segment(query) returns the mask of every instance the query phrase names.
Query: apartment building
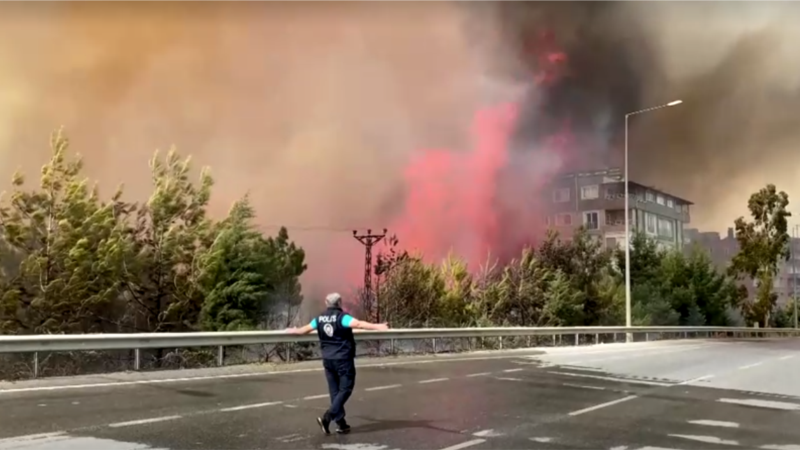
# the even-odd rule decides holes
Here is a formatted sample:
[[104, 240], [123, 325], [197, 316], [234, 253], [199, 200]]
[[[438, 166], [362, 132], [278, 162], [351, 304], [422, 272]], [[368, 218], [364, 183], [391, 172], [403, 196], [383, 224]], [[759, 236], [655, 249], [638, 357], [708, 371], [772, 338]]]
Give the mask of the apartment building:
[[[716, 232], [702, 232], [696, 229], [684, 229], [684, 240], [687, 250], [696, 245], [705, 250], [719, 270], [726, 270], [734, 256], [738, 253], [739, 247], [733, 228], [728, 228], [725, 237]], [[790, 242], [791, 258], [787, 261], [780, 261], [778, 269], [778, 273], [775, 278], [773, 290], [778, 296], [777, 304], [783, 304], [791, 300], [796, 292], [800, 296], [800, 238], [792, 238]], [[743, 282], [752, 296], [755, 291], [755, 284], [750, 280], [743, 280]]]
[[[621, 170], [606, 170], [563, 174], [551, 183], [546, 204], [549, 205], [546, 221], [548, 227], [558, 230], [561, 235], [568, 238], [578, 226], [585, 226], [589, 232], [601, 239], [607, 246], [626, 245], [624, 182]], [[690, 220], [690, 210], [691, 202], [660, 190], [637, 183], [629, 181], [629, 200], [631, 229], [641, 231], [657, 240], [662, 247], [679, 248], [684, 244], [683, 228]]]

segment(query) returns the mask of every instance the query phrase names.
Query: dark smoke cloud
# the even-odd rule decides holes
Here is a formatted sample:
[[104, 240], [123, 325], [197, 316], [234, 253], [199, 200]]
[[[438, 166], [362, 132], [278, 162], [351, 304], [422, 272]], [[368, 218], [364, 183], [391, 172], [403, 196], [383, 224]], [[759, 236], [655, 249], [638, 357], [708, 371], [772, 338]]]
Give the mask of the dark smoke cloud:
[[623, 114], [681, 98], [685, 103], [679, 107], [631, 118], [630, 153], [632, 176], [645, 183], [658, 186], [696, 202], [692, 225], [720, 230], [730, 225], [735, 217], [746, 213], [747, 196], [770, 181], [792, 194], [800, 194], [797, 183], [800, 136], [795, 118], [800, 111], [800, 56], [792, 48], [800, 34], [795, 24], [800, 17], [800, 7], [797, 3], [747, 2], [535, 2], [505, 4], [505, 19], [513, 39], [548, 29], [553, 30], [571, 60], [565, 80], [553, 89], [533, 92], [529, 97], [516, 148], [521, 152], [538, 150], [537, 142], [565, 118], [572, 120], [580, 156], [577, 167], [620, 166], [623, 143]]

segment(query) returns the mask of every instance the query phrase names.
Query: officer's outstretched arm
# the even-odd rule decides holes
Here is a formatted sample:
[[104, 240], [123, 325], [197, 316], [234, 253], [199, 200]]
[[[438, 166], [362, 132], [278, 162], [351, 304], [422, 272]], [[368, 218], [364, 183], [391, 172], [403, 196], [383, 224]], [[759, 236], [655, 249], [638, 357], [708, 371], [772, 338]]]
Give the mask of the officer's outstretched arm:
[[288, 328], [284, 331], [287, 333], [290, 334], [302, 335], [307, 334], [313, 331], [314, 331], [314, 327], [312, 325], [308, 324], [304, 326], [299, 328]]
[[388, 324], [386, 323], [376, 324], [356, 319], [353, 319], [350, 323], [350, 328], [364, 330], [370, 330], [375, 331], [388, 330]]

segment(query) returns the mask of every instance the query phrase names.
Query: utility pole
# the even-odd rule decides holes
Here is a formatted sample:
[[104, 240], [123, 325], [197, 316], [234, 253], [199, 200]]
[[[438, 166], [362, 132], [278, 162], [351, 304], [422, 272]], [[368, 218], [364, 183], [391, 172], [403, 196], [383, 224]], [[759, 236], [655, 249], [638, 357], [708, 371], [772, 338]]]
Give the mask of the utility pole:
[[372, 288], [372, 247], [386, 237], [388, 230], [384, 228], [382, 234], [372, 234], [372, 230], [368, 229], [366, 234], [358, 234], [358, 230], [353, 230], [353, 237], [365, 246], [364, 286], [364, 298], [371, 309], [374, 298]]
[[790, 249], [791, 251], [790, 256], [792, 260], [792, 278], [794, 313], [794, 328], [798, 329], [798, 301], [797, 286], [798, 276], [797, 260], [799, 255], [797, 255], [796, 245], [798, 238], [798, 225], [795, 225], [792, 229], [792, 234], [790, 240]]

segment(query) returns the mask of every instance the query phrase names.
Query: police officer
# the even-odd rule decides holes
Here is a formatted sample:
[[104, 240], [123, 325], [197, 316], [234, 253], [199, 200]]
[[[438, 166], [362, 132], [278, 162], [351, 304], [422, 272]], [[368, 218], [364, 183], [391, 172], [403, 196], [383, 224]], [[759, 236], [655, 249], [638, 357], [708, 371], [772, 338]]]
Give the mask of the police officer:
[[316, 330], [319, 337], [324, 368], [330, 394], [331, 404], [323, 416], [317, 418], [317, 422], [325, 434], [330, 434], [330, 424], [334, 422], [338, 425], [337, 433], [344, 434], [350, 432], [350, 426], [346, 423], [344, 405], [351, 395], [355, 384], [356, 371], [354, 362], [356, 351], [353, 329], [370, 330], [388, 330], [387, 324], [374, 324], [369, 322], [358, 320], [343, 311], [342, 306], [342, 299], [339, 293], [330, 293], [325, 300], [327, 309], [308, 324], [300, 328], [290, 328], [285, 331], [294, 334], [306, 334]]

